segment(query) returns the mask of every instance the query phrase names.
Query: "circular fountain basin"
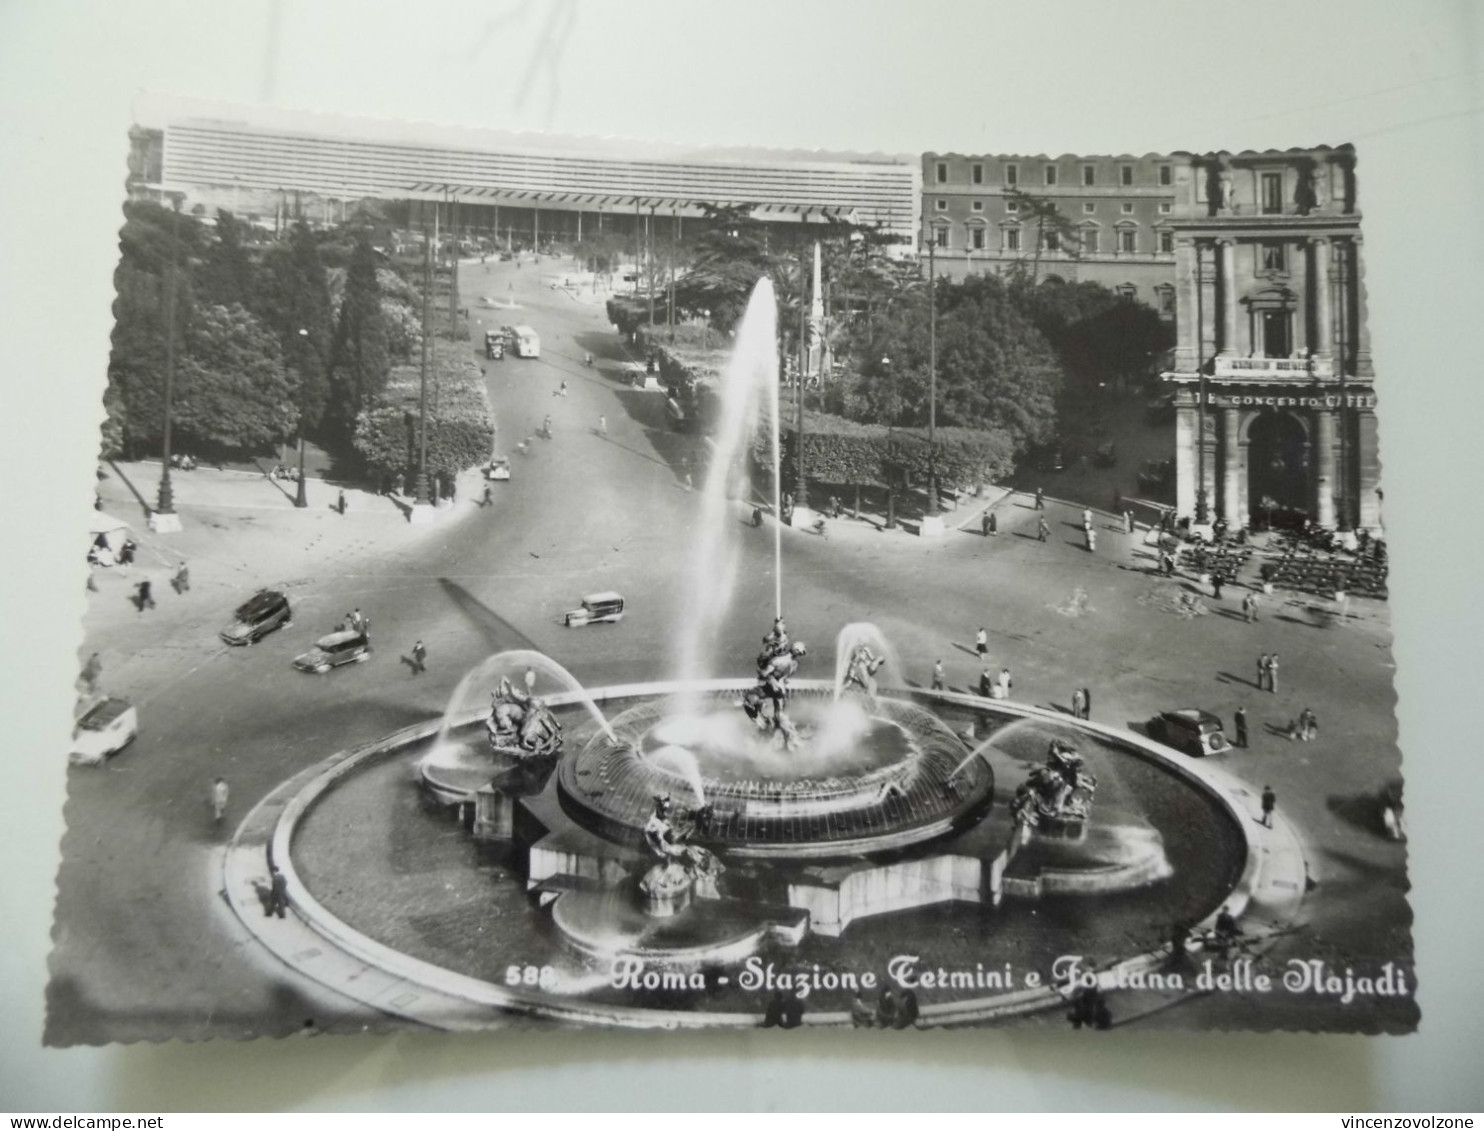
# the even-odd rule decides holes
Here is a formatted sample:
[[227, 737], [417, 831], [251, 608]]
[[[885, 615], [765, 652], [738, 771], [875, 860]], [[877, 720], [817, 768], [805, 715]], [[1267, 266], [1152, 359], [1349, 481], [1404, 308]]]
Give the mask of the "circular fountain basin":
[[944, 835], [983, 812], [993, 794], [993, 773], [934, 714], [904, 700], [837, 700], [828, 689], [796, 690], [788, 711], [802, 735], [798, 750], [789, 750], [743, 715], [733, 691], [642, 703], [610, 721], [615, 740], [596, 737], [575, 756], [564, 759], [558, 771], [562, 807], [588, 827], [613, 839], [637, 844], [658, 796], [669, 796], [683, 806], [711, 806], [711, 822], [698, 841], [731, 856], [829, 857], [898, 849]]

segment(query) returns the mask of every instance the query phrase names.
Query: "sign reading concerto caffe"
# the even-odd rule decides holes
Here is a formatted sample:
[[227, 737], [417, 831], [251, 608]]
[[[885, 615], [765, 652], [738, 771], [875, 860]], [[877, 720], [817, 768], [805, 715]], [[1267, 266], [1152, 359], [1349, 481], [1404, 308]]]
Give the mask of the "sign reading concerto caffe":
[[1347, 393], [1342, 395], [1337, 393], [1308, 396], [1249, 394], [1208, 394], [1207, 403], [1212, 407], [1229, 407], [1233, 408], [1254, 407], [1331, 409], [1343, 407], [1361, 409], [1373, 409], [1377, 406], [1375, 393]]

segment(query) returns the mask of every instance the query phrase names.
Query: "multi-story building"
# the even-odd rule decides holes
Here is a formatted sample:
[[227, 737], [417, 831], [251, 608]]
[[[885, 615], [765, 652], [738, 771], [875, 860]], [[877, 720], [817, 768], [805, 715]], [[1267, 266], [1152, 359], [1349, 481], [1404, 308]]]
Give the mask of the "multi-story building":
[[598, 231], [631, 232], [657, 221], [667, 226], [702, 217], [712, 205], [746, 206], [764, 224], [792, 225], [842, 220], [877, 229], [897, 240], [906, 255], [915, 241], [919, 167], [913, 157], [856, 157], [759, 150], [703, 150], [652, 143], [481, 131], [350, 120], [311, 127], [268, 119], [243, 122], [172, 112], [159, 125], [134, 131], [131, 189], [138, 198], [182, 191], [191, 206], [273, 216], [292, 200], [295, 214], [332, 223], [343, 214], [346, 203], [368, 198], [397, 201], [458, 202], [463, 224], [508, 235], [528, 246], [580, 238]]
[[[927, 153], [922, 158], [922, 236], [924, 253], [931, 244], [938, 270], [954, 278], [974, 271], [1001, 274], [1035, 270], [1039, 278], [1097, 282], [1152, 305], [1166, 317], [1174, 317], [1174, 254], [1172, 219], [1175, 197], [1173, 156], [1073, 156], [963, 155]], [[1038, 223], [1030, 208], [1043, 204], [1054, 205], [1065, 224]]]
[[1181, 156], [1174, 168], [1175, 209], [1171, 217], [1176, 253], [1176, 345], [1173, 369], [1164, 376], [1176, 387], [1177, 507], [1182, 515], [1220, 517], [1236, 528], [1275, 508], [1302, 513], [1326, 527], [1379, 529], [1381, 515], [1373, 370], [1367, 326], [1359, 209], [1353, 149], [1346, 147]]

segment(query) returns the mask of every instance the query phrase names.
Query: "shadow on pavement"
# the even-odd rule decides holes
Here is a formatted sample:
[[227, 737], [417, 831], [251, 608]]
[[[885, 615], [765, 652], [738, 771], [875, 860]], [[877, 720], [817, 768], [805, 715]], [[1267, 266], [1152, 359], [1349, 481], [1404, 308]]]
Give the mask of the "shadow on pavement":
[[536, 649], [535, 643], [459, 584], [447, 578], [439, 578], [438, 582], [455, 607], [483, 635], [493, 651], [517, 649]]

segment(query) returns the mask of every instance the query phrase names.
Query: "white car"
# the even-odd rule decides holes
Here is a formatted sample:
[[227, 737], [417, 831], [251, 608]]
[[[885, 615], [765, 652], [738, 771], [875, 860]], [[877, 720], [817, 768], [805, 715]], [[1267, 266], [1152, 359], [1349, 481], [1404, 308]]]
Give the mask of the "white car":
[[97, 765], [127, 747], [139, 733], [136, 709], [126, 699], [106, 697], [95, 702], [77, 721], [74, 728], [70, 759], [73, 765]]
[[484, 475], [487, 480], [494, 481], [508, 481], [511, 477], [511, 470], [510, 461], [505, 458], [498, 458], [492, 460], [484, 470]]

